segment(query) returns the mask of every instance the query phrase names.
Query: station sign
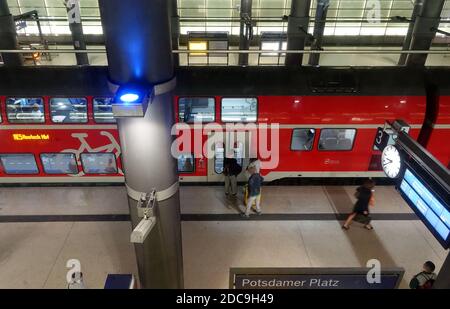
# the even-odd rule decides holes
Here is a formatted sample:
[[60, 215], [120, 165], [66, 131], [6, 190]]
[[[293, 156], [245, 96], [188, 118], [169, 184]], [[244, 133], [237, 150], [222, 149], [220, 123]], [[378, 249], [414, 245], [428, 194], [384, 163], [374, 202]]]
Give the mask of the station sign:
[[437, 184], [431, 184], [429, 180], [424, 178], [425, 173], [415, 166], [411, 164], [407, 164], [403, 174], [399, 182], [398, 189], [403, 198], [423, 222], [445, 249], [450, 248], [450, 208], [448, 194], [444, 196], [439, 189]]
[[230, 288], [233, 289], [397, 289], [403, 277], [404, 272], [403, 268], [384, 269], [380, 270], [379, 282], [375, 282], [368, 278], [371, 268], [230, 268]]
[[374, 145], [378, 150], [383, 151], [383, 150], [388, 144], [390, 140], [390, 136], [382, 127], [378, 127], [374, 142]]

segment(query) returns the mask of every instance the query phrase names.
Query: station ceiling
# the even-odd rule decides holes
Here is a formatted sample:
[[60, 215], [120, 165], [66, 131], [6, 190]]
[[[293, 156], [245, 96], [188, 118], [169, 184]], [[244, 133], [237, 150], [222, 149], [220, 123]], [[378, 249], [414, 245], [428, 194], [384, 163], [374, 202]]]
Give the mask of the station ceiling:
[[[325, 30], [325, 36], [405, 36], [409, 24], [390, 20], [393, 16], [411, 17], [415, 0], [331, 0]], [[178, 9], [180, 17], [181, 34], [186, 34], [190, 31], [225, 31], [231, 34], [239, 34], [239, 10], [240, 0], [178, 0]], [[62, 35], [70, 33], [66, 18], [66, 11], [62, 0], [8, 0], [12, 15], [18, 15], [33, 10], [39, 11], [39, 16], [47, 20], [41, 23], [43, 32], [48, 35]], [[281, 19], [285, 15], [289, 15], [291, 0], [253, 0], [252, 18], [256, 21], [255, 34], [260, 34], [264, 32], [286, 32], [287, 23]], [[80, 0], [81, 12], [85, 34], [101, 34], [102, 30], [99, 15], [98, 0]], [[441, 15], [442, 19], [440, 29], [450, 33], [450, 0], [447, 0]], [[32, 22], [28, 22], [26, 27], [18, 32], [22, 34], [37, 34], [37, 28]], [[312, 32], [317, 0], [311, 0], [311, 17], [310, 31]]]

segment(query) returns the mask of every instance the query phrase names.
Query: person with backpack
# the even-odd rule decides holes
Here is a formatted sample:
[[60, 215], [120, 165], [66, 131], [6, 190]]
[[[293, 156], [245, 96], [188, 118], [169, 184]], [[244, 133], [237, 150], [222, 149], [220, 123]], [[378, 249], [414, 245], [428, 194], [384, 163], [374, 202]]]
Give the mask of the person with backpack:
[[437, 277], [436, 273], [434, 273], [435, 268], [435, 264], [430, 261], [428, 261], [424, 263], [422, 272], [419, 273], [414, 276], [411, 280], [408, 286], [412, 289], [430, 289], [432, 288]]
[[256, 212], [259, 216], [261, 213], [260, 203], [261, 193], [261, 188], [264, 178], [256, 171], [256, 167], [253, 166], [248, 169], [248, 171], [251, 175], [248, 181], [248, 193], [249, 197], [248, 197], [245, 211], [242, 216], [249, 219], [250, 211], [254, 202], [256, 203]]
[[237, 193], [237, 176], [241, 173], [242, 169], [242, 167], [238, 164], [236, 159], [234, 158], [225, 158], [224, 163], [224, 168], [223, 173], [225, 177], [225, 196], [229, 196], [231, 190], [232, 197], [236, 197]]
[[344, 230], [348, 230], [352, 221], [354, 220], [363, 224], [366, 229], [370, 230], [374, 229], [370, 223], [371, 221], [369, 209], [369, 205], [373, 202], [373, 189], [376, 183], [371, 179], [367, 179], [362, 186], [358, 187], [355, 196], [358, 199], [354, 206], [352, 213], [348, 217], [342, 227]]

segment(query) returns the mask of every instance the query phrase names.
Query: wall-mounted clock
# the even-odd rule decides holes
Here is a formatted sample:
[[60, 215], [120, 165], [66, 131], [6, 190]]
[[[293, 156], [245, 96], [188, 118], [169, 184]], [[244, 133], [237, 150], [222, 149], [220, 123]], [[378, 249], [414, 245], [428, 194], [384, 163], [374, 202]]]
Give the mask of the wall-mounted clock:
[[399, 150], [393, 145], [389, 145], [384, 148], [384, 149], [382, 153], [382, 166], [385, 173], [389, 178], [395, 178], [399, 175], [401, 168], [402, 163], [402, 159]]

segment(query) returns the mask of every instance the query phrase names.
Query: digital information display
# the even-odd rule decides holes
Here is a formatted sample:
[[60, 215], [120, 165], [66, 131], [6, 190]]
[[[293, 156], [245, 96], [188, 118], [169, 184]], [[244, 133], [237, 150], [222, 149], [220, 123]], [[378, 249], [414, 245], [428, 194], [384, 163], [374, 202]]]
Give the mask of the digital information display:
[[450, 215], [449, 206], [442, 203], [436, 197], [424, 184], [418, 177], [414, 175], [412, 170], [407, 168], [405, 172], [404, 177], [400, 184], [400, 190], [408, 203], [418, 215], [444, 247], [445, 249], [449, 248], [450, 242]]
[[240, 268], [230, 268], [230, 289], [241, 289], [393, 289], [398, 288], [399, 284], [402, 279], [404, 272], [403, 268], [391, 269], [380, 269], [380, 282], [373, 282], [367, 278], [371, 269], [363, 268], [250, 268], [246, 269]]

